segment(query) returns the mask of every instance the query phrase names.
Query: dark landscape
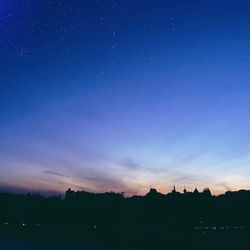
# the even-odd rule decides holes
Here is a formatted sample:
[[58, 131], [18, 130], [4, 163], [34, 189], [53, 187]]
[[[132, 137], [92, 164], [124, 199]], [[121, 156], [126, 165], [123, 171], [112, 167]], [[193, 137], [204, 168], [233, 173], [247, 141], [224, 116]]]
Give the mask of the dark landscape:
[[125, 197], [122, 193], [109, 192], [96, 194], [82, 191], [75, 192], [68, 188], [65, 194], [65, 198], [57, 197], [44, 197], [37, 193], [33, 194], [19, 195], [4, 193], [0, 193], [0, 209], [1, 219], [0, 223], [1, 244], [8, 244], [13, 241], [21, 245], [29, 242], [26, 247], [33, 244], [43, 246], [50, 245], [57, 247], [74, 247], [68, 249], [80, 249], [85, 245], [86, 249], [107, 249], [116, 249], [134, 247], [140, 248], [189, 249], [213, 249], [216, 241], [216, 249], [238, 249], [247, 247], [250, 234], [250, 190], [240, 190], [236, 192], [229, 191], [222, 195], [213, 196], [208, 188], [201, 192], [196, 189], [192, 192], [188, 192], [184, 189], [183, 194], [174, 190], [170, 193], [164, 195], [152, 189], [144, 196]]

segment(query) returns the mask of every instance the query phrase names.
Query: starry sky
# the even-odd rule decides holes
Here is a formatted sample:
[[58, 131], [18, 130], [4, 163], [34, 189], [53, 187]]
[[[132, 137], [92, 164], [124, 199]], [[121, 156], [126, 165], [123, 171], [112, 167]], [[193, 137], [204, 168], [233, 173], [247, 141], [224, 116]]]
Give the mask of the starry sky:
[[126, 195], [145, 194], [151, 186], [164, 193], [169, 192], [174, 184], [179, 192], [185, 187], [191, 192], [196, 186], [201, 190], [208, 185], [214, 194], [250, 187], [250, 1], [212, 0], [182, 0], [83, 0], [0, 0], [0, 191], [56, 193], [64, 192], [68, 188], [98, 192], [112, 191], [119, 192], [124, 191]]

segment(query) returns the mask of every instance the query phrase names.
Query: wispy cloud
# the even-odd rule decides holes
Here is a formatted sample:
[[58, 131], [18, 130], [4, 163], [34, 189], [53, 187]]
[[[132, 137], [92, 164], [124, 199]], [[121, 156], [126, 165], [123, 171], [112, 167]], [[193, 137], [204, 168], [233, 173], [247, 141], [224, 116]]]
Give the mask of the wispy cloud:
[[44, 173], [46, 174], [53, 175], [61, 177], [67, 177], [67, 176], [58, 172], [47, 170], [45, 170]]
[[127, 158], [123, 159], [120, 163], [121, 166], [131, 169], [135, 169], [139, 167], [140, 165], [132, 159], [130, 158]]

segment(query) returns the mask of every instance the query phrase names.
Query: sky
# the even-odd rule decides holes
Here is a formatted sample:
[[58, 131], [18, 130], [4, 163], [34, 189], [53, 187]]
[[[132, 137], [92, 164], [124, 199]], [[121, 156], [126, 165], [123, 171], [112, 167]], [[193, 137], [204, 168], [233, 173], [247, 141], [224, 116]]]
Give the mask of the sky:
[[68, 188], [93, 192], [123, 192], [127, 195], [146, 194], [151, 186], [163, 193], [171, 191], [174, 184], [179, 192], [185, 187], [190, 191], [196, 187], [200, 190], [208, 186], [215, 195], [229, 190], [250, 189], [250, 20], [250, 1], [212, 0], [171, 1], [167, 0], [33, 0], [0, 0], [0, 187], [0, 191], [21, 192], [62, 193]]

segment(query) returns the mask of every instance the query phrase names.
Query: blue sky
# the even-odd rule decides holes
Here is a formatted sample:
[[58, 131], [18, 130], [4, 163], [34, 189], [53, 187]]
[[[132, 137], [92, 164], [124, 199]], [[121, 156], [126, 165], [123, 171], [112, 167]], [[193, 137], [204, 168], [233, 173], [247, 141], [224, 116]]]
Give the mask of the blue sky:
[[175, 184], [180, 191], [185, 185], [189, 191], [196, 186], [201, 189], [208, 186], [216, 193], [250, 187], [250, 142], [249, 137], [250, 77], [249, 70], [250, 47], [249, 26], [250, 18], [248, 1], [121, 1], [31, 1], [13, 1], [0, 1], [0, 52], [1, 56], [0, 67], [0, 184], [1, 190], [20, 192], [27, 191], [62, 192], [69, 187], [97, 192], [112, 191], [123, 191], [129, 195], [136, 193], [143, 194], [152, 186], [167, 193]]

